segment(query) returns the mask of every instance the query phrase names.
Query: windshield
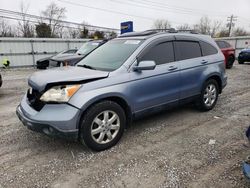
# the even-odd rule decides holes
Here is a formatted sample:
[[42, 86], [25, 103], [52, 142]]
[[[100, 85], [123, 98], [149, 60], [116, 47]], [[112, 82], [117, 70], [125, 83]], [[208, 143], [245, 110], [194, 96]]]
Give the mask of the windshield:
[[77, 54], [86, 55], [92, 51], [99, 46], [99, 43], [97, 42], [86, 42], [86, 43], [81, 46], [81, 47], [77, 52]]
[[115, 70], [121, 66], [137, 48], [143, 42], [140, 40], [128, 40], [123, 39], [119, 40], [112, 40], [103, 45], [90, 54], [85, 58], [80, 61], [77, 65], [78, 66], [84, 66], [85, 68], [90, 67], [93, 69], [108, 71], [112, 71]]

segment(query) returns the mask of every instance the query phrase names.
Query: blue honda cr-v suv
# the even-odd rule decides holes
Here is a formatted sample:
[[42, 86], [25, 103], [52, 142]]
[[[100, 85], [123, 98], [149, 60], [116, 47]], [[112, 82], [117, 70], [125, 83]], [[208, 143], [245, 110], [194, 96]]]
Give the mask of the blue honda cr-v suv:
[[218, 96], [226, 85], [227, 79], [225, 73], [224, 56], [211, 37], [193, 33], [170, 31], [159, 32], [151, 30], [144, 32], [125, 34], [106, 43], [78, 63], [76, 67], [63, 67], [34, 73], [27, 81], [30, 87], [17, 109], [17, 114], [19, 118], [29, 129], [44, 133], [48, 135], [72, 137], [78, 139], [92, 149], [99, 151], [109, 148], [116, 144], [122, 136], [125, 126], [131, 122], [135, 117], [188, 101], [194, 101], [202, 111], [211, 110], [216, 104]]

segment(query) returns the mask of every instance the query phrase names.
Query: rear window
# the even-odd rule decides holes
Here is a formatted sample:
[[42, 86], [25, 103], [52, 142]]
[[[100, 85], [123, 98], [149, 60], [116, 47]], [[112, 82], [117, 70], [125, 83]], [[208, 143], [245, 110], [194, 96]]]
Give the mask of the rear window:
[[231, 46], [228, 42], [224, 41], [226, 48], [231, 48]]
[[70, 49], [72, 50], [68, 50], [64, 52], [62, 53], [64, 54], [73, 54], [77, 52], [77, 49]]
[[200, 42], [202, 53], [203, 56], [207, 56], [215, 54], [219, 53], [218, 52], [216, 48], [210, 44], [202, 41], [200, 41]]
[[76, 52], [77, 54], [86, 55], [95, 49], [99, 46], [99, 43], [97, 42], [86, 42], [86, 43], [82, 45], [78, 51]]
[[216, 41], [216, 42], [220, 49], [226, 48], [226, 46], [224, 42], [222, 41]]
[[178, 61], [188, 59], [200, 57], [202, 56], [201, 49], [199, 43], [194, 41], [175, 41], [174, 44], [175, 44], [176, 52], [176, 60]]

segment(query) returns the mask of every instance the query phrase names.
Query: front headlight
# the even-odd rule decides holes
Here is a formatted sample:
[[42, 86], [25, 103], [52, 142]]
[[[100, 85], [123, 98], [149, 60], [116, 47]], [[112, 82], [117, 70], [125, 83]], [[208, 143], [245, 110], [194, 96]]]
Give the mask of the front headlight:
[[41, 96], [40, 100], [46, 102], [67, 102], [81, 86], [82, 85], [68, 85], [64, 86], [57, 86], [53, 87], [47, 91]]

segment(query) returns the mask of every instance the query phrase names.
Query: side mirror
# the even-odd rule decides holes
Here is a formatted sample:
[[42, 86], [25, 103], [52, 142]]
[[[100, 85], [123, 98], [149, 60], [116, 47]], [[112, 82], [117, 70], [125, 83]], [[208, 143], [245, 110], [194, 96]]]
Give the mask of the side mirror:
[[154, 70], [156, 66], [156, 65], [155, 61], [142, 61], [138, 63], [138, 65], [133, 67], [134, 72], [135, 71], [150, 70]]

